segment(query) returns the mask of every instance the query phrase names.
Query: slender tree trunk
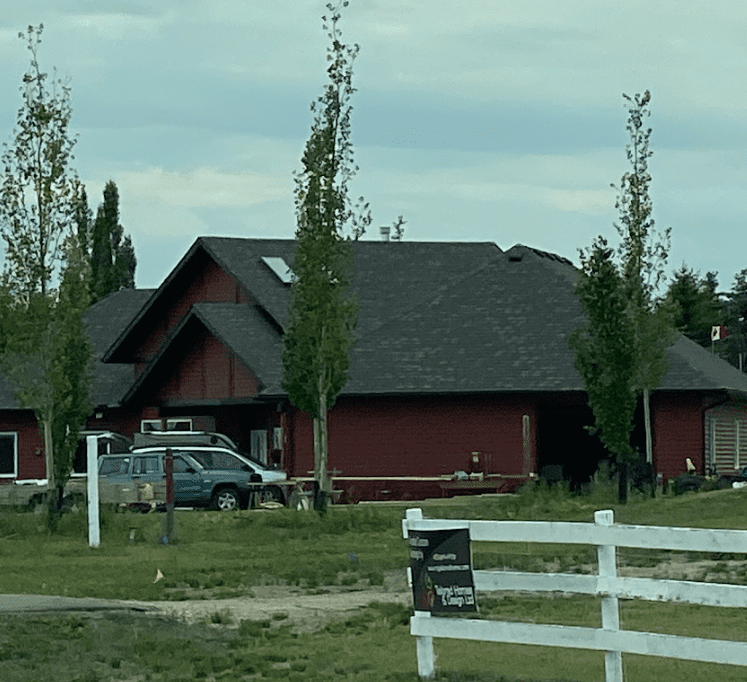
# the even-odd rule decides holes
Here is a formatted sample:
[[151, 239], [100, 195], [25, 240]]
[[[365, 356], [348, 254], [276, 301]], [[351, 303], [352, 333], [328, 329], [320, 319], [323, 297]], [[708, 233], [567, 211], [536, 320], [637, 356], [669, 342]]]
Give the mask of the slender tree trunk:
[[643, 394], [643, 403], [646, 446], [646, 455], [647, 471], [649, 475], [649, 479], [650, 497], [655, 498], [656, 496], [657, 484], [656, 473], [653, 466], [653, 457], [652, 434], [651, 424], [650, 401], [650, 393], [648, 389], [644, 389]]
[[646, 461], [649, 465], [653, 465], [652, 439], [650, 405], [650, 394], [648, 389], [643, 389], [643, 406], [645, 430], [645, 437], [646, 441], [645, 445], [646, 449]]
[[621, 504], [626, 504], [628, 500], [628, 488], [629, 478], [628, 474], [629, 468], [629, 463], [625, 456], [621, 456], [618, 460], [618, 499]]
[[322, 511], [326, 509], [327, 498], [330, 492], [330, 483], [328, 473], [328, 440], [326, 395], [323, 378], [321, 375], [318, 380], [319, 394], [319, 415], [314, 417], [313, 424], [314, 429], [315, 481], [315, 491], [314, 506], [317, 511]]
[[48, 490], [51, 491], [55, 489], [55, 475], [53, 450], [52, 427], [52, 419], [50, 417], [44, 419], [43, 424], [45, 459], [46, 475], [48, 482]]

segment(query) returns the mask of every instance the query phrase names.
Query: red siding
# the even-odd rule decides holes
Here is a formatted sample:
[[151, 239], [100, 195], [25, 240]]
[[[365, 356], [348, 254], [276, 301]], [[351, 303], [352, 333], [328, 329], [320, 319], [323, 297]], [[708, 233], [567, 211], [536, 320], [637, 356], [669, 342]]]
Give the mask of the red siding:
[[238, 397], [252, 397], [258, 393], [258, 379], [239, 361], [235, 359], [228, 349], [205, 330], [194, 339], [192, 345], [182, 356], [179, 363], [163, 381], [160, 386], [154, 393], [158, 401], [167, 400], [220, 400]]
[[661, 394], [655, 393], [652, 397], [652, 422], [654, 453], [654, 468], [657, 473], [662, 472], [665, 481], [686, 472], [686, 458], [690, 458], [700, 474], [704, 473], [704, 421], [702, 399], [698, 394]]
[[195, 303], [202, 302], [222, 302], [254, 304], [248, 293], [236, 280], [212, 260], [208, 260], [195, 273], [191, 280], [173, 286], [174, 292], [166, 292], [164, 300], [174, 293], [178, 294], [169, 300], [169, 307], [163, 310], [163, 303], [157, 302], [150, 314], [153, 319], [151, 329], [140, 343], [136, 354], [138, 358], [152, 358], [157, 352], [166, 336], [178, 326]]
[[[410, 476], [433, 477], [453, 474], [456, 470], [469, 471], [473, 452], [480, 452], [480, 468], [487, 474], [522, 475], [524, 462], [523, 451], [522, 416], [527, 413], [534, 433], [535, 409], [528, 398], [506, 399], [491, 397], [463, 397], [433, 398], [424, 397], [407, 399], [341, 399], [329, 413], [329, 467], [344, 476]], [[293, 452], [292, 475], [305, 476], [313, 467], [313, 442], [311, 420], [306, 414], [294, 412], [291, 439]], [[535, 437], [532, 432], [531, 444], [532, 471], [536, 460]]]
[[[33, 412], [26, 410], [8, 410], [0, 412], [0, 433], [13, 433], [17, 434], [16, 473], [16, 479], [41, 479], [46, 478], [46, 471], [44, 459], [44, 445], [42, 435]], [[0, 484], [11, 482], [13, 478], [1, 478]]]

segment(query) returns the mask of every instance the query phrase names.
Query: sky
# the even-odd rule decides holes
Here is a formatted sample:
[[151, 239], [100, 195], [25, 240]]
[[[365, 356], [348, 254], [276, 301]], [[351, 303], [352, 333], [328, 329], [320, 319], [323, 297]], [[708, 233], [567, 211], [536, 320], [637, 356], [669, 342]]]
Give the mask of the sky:
[[[711, 3], [692, 0], [501, 0], [351, 0], [340, 21], [344, 41], [361, 45], [354, 67], [352, 138], [358, 171], [350, 192], [369, 201], [374, 219], [365, 239], [380, 239], [379, 228], [404, 215], [406, 241], [491, 241], [506, 250], [518, 242], [578, 261], [578, 252], [600, 234], [617, 244], [615, 186], [628, 169], [625, 94], [651, 92], [651, 194], [656, 229], [673, 228], [667, 273], [684, 264], [702, 273], [717, 271], [721, 291], [730, 289], [735, 274], [747, 267], [744, 234], [747, 215], [747, 88], [743, 86], [747, 65], [747, 4], [740, 0]], [[31, 56], [17, 33], [30, 25], [45, 24], [39, 58], [43, 69], [71, 79], [73, 104], [72, 130], [78, 134], [74, 164], [95, 212], [107, 180], [114, 180], [120, 192], [120, 221], [133, 241], [138, 261], [136, 286], [157, 288], [199, 235], [292, 238], [295, 232], [294, 179], [312, 123], [310, 106], [325, 86], [327, 38], [322, 28], [325, 0], [142, 0], [4, 0], [0, 15], [0, 140], [10, 142], [21, 100], [19, 88]]]

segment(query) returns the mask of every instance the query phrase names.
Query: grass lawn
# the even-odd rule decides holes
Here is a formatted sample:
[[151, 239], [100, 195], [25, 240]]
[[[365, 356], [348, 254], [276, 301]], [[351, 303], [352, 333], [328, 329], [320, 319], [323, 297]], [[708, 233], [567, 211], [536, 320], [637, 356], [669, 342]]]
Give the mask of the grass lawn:
[[[101, 548], [88, 548], [84, 513], [66, 515], [57, 534], [50, 537], [40, 516], [9, 511], [0, 512], [0, 561], [3, 592], [146, 600], [252, 596], [252, 586], [267, 584], [290, 585], [311, 593], [327, 585], [381, 585], [386, 571], [406, 569], [408, 552], [399, 525], [407, 506], [420, 506], [426, 516], [449, 518], [592, 521], [594, 510], [613, 507], [617, 522], [700, 527], [747, 528], [747, 490], [711, 492], [655, 499], [635, 498], [625, 507], [613, 506], [603, 494], [575, 498], [557, 491], [542, 490], [508, 497], [481, 497], [417, 503], [333, 507], [323, 519], [315, 514], [284, 510], [222, 514], [198, 511], [177, 513], [175, 542], [161, 545], [164, 515], [102, 512]], [[297, 632], [282, 619], [231, 623], [218, 616], [196, 625], [154, 616], [129, 614], [4, 616], [0, 620], [0, 681], [46, 680], [85, 682], [97, 680], [246, 680], [283, 678], [293, 680], [416, 680], [415, 643], [408, 630], [409, 610], [398, 605], [381, 603], [311, 632]], [[436, 640], [437, 664], [442, 681], [603, 680], [603, 653]], [[682, 605], [627, 601], [620, 604], [623, 628], [739, 640], [747, 639], [747, 626], [741, 611]], [[599, 626], [599, 604], [595, 598], [501, 595], [479, 599], [482, 618]], [[475, 543], [474, 556], [478, 568], [506, 566], [523, 570], [581, 570], [595, 559], [593, 549], [550, 545]], [[626, 680], [677, 681], [689, 679], [745, 680], [747, 671], [740, 668], [625, 655]], [[715, 557], [730, 568], [729, 580], [746, 583], [745, 556]], [[651, 566], [661, 558], [639, 550], [620, 559], [630, 565]], [[157, 569], [167, 577], [154, 584]]]

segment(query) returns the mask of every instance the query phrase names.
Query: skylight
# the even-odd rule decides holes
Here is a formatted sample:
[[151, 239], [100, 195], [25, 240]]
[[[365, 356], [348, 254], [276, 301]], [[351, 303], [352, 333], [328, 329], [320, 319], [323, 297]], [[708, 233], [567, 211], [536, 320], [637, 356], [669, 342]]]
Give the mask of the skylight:
[[296, 280], [296, 276], [282, 257], [268, 257], [264, 256], [260, 258], [272, 271], [283, 284], [290, 284]]

